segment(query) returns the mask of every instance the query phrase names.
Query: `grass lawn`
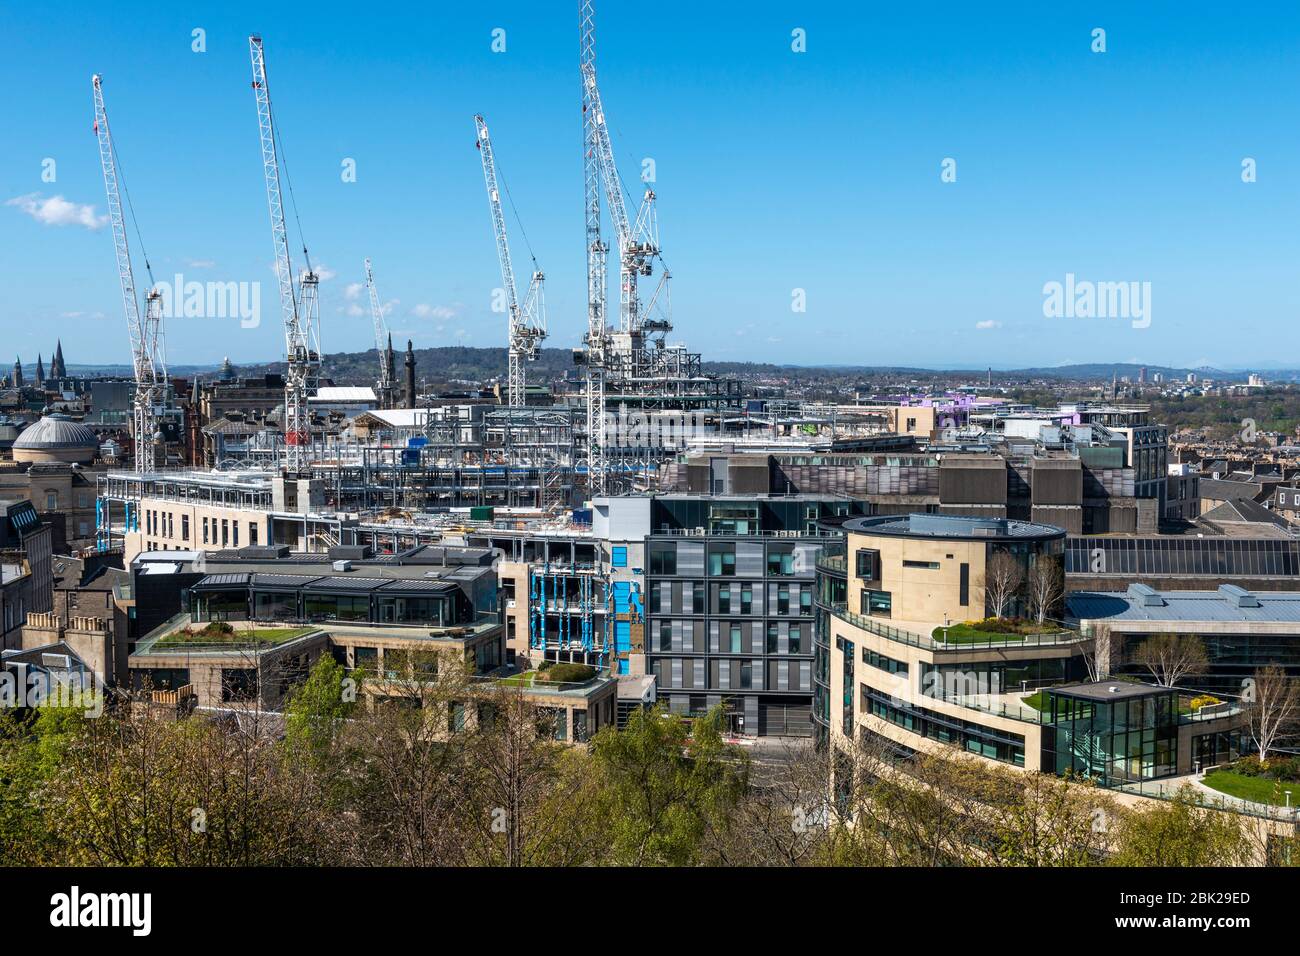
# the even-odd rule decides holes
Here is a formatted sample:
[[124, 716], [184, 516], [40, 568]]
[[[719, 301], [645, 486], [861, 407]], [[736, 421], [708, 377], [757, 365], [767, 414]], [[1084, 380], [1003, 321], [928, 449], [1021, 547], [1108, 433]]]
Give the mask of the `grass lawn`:
[[942, 643], [945, 641], [945, 629], [946, 631], [946, 642], [950, 644], [969, 644], [1008, 641], [1024, 641], [1024, 635], [1012, 632], [1000, 633], [977, 629], [963, 623], [958, 623], [945, 628], [941, 626], [934, 629], [932, 633], [933, 639]]
[[1300, 781], [1278, 781], [1272, 778], [1247, 776], [1226, 770], [1216, 770], [1206, 775], [1203, 781], [1208, 787], [1231, 796], [1254, 802], [1283, 806], [1286, 802], [1285, 790], [1292, 790], [1291, 805], [1296, 806], [1300, 801]]
[[1045, 692], [1041, 690], [1031, 695], [1020, 699], [1024, 705], [1041, 712], [1047, 705], [1047, 701]]
[[182, 631], [174, 632], [160, 639], [157, 645], [184, 644], [216, 644], [258, 642], [281, 643], [315, 631], [315, 627], [308, 626], [292, 628], [257, 628], [249, 629], [237, 628], [232, 634], [204, 634], [200, 629], [187, 634]]
[[497, 683], [508, 686], [533, 686], [538, 674], [539, 673], [534, 670], [524, 672], [508, 676], [500, 679]]
[[948, 644], [976, 644], [996, 642], [1009, 642], [1024, 641], [1027, 636], [1059, 633], [1060, 629], [1056, 626], [1007, 622], [1003, 622], [1002, 629], [992, 630], [978, 627], [965, 622], [951, 624], [946, 628], [942, 626], [936, 627], [932, 632], [932, 638], [942, 643], [946, 639]]

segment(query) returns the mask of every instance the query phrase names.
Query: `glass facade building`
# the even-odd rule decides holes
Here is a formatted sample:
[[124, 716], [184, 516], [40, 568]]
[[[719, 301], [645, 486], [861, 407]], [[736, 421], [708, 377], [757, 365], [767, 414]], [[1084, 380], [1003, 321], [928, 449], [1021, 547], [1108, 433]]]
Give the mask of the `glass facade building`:
[[1125, 683], [1066, 685], [1045, 690], [1043, 742], [1043, 767], [1062, 775], [1068, 774], [1090, 778], [1105, 788], [1177, 774], [1178, 692], [1173, 689]]

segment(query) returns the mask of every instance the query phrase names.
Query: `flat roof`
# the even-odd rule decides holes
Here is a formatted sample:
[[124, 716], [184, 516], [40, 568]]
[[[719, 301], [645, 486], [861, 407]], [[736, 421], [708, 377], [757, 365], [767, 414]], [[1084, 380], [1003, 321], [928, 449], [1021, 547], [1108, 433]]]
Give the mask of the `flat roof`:
[[1054, 525], [1001, 518], [977, 517], [911, 513], [913, 514], [850, 518], [841, 525], [847, 532], [902, 537], [974, 540], [1047, 540], [1066, 537], [1065, 530]]
[[1124, 681], [1104, 681], [1100, 682], [1083, 682], [1043, 688], [1052, 694], [1074, 698], [1099, 701], [1128, 700], [1161, 694], [1176, 693], [1176, 689], [1152, 684]]
[[[1068, 614], [1080, 620], [1195, 622], [1284, 623], [1300, 623], [1300, 592], [1262, 591], [1205, 590], [1151, 591], [1150, 595], [1136, 593], [1131, 589], [1126, 592], [1101, 592], [1079, 591], [1066, 595]], [[1241, 594], [1249, 598], [1243, 602]]]

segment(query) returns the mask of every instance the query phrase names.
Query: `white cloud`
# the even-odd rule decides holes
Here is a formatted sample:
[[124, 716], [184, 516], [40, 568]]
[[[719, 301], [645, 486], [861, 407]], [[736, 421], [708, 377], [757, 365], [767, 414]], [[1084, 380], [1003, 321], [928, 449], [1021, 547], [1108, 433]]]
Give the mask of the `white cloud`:
[[216, 267], [216, 260], [208, 259], [186, 259], [186, 267], [198, 269], [211, 269]]
[[44, 225], [65, 226], [72, 225], [79, 226], [92, 230], [99, 230], [109, 223], [108, 215], [96, 215], [94, 205], [73, 203], [58, 195], [46, 198], [37, 192], [7, 200], [6, 205], [15, 207]]
[[453, 317], [457, 314], [456, 310], [447, 306], [432, 306], [425, 303], [421, 303], [414, 306], [411, 310], [411, 314], [420, 318], [426, 318], [449, 319]]
[[315, 272], [319, 280], [323, 282], [331, 280], [337, 276], [337, 272], [324, 264], [320, 264], [315, 267]]
[[994, 320], [981, 320], [976, 323], [975, 328], [979, 330], [984, 330], [1000, 328], [1001, 327], [1001, 323]]
[[350, 301], [355, 301], [359, 298], [364, 287], [363, 283], [358, 282], [349, 283], [345, 288], [344, 293], [345, 298]]

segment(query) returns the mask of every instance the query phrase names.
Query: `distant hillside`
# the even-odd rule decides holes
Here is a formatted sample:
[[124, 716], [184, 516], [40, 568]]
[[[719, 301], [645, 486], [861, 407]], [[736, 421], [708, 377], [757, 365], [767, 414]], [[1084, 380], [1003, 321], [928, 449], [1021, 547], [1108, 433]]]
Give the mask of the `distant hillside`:
[[[752, 362], [703, 362], [705, 373], [744, 378], [794, 378], [804, 381], [889, 379], [893, 380], [930, 379], [983, 381], [987, 368], [941, 369], [902, 366], [800, 365]], [[486, 381], [506, 376], [507, 349], [450, 346], [415, 350], [418, 376], [422, 382]], [[995, 380], [1110, 382], [1113, 376], [1137, 381], [1142, 365], [1127, 363], [1091, 363], [993, 371]], [[373, 381], [378, 371], [378, 353], [374, 351], [326, 354], [322, 374], [339, 384], [365, 384]], [[529, 367], [530, 379], [548, 380], [577, 376], [570, 349], [545, 348]], [[1246, 381], [1248, 372], [1203, 368], [1186, 368], [1146, 365], [1148, 382], [1159, 372], [1167, 380], [1183, 380], [1190, 373], [1220, 381]], [[70, 375], [131, 375], [129, 365], [109, 365], [69, 365]], [[216, 373], [218, 365], [173, 365], [168, 368], [173, 375], [207, 377]], [[239, 373], [246, 376], [283, 371], [283, 361], [237, 365]], [[1272, 381], [1300, 381], [1300, 370], [1264, 370], [1265, 379]], [[399, 380], [403, 377], [404, 351], [397, 350], [396, 370]]]

